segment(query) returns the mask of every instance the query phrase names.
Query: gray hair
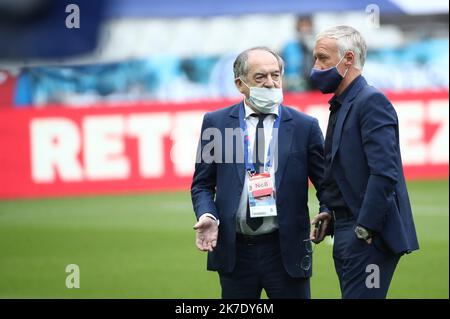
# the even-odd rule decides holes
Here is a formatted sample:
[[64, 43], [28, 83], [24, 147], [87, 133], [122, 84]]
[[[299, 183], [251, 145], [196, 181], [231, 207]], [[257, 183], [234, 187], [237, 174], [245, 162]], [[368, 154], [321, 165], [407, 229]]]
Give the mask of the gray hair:
[[339, 51], [339, 58], [342, 58], [346, 52], [351, 51], [355, 54], [355, 62], [354, 67], [361, 70], [364, 66], [367, 52], [367, 47], [366, 43], [364, 39], [358, 31], [352, 27], [348, 26], [336, 26], [327, 29], [319, 33], [316, 37], [316, 41], [321, 39], [326, 38], [336, 39]]
[[258, 46], [246, 50], [242, 52], [239, 54], [234, 62], [233, 66], [234, 78], [238, 78], [241, 76], [247, 77], [246, 76], [248, 72], [248, 53], [251, 51], [260, 50], [265, 51], [270, 53], [277, 59], [281, 74], [283, 75], [284, 71], [284, 62], [282, 58], [275, 52], [269, 48], [267, 47], [262, 46]]

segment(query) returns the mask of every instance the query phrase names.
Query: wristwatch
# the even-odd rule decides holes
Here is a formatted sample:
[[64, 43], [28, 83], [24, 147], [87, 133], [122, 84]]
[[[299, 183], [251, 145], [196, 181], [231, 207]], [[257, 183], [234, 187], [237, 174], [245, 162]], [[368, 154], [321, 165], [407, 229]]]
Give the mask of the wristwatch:
[[359, 239], [367, 240], [372, 237], [372, 235], [369, 230], [368, 230], [362, 226], [358, 225], [357, 225], [354, 230], [357, 237]]

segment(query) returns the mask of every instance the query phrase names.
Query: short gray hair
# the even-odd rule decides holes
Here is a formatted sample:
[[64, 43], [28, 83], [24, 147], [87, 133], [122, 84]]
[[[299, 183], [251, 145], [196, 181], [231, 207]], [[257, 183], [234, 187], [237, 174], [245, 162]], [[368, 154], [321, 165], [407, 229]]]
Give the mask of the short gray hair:
[[336, 26], [327, 29], [319, 33], [316, 37], [316, 41], [321, 39], [326, 38], [336, 39], [339, 51], [339, 58], [342, 58], [346, 52], [351, 51], [355, 54], [355, 63], [354, 67], [361, 70], [364, 66], [367, 52], [367, 47], [366, 43], [364, 39], [358, 31], [352, 27], [348, 26]]
[[265, 51], [270, 53], [277, 59], [281, 74], [285, 73], [284, 72], [284, 62], [282, 58], [274, 51], [267, 47], [263, 46], [258, 46], [246, 50], [242, 52], [239, 54], [234, 62], [233, 67], [234, 76], [235, 78], [239, 78], [241, 76], [246, 76], [248, 72], [248, 53], [252, 51], [260, 50]]

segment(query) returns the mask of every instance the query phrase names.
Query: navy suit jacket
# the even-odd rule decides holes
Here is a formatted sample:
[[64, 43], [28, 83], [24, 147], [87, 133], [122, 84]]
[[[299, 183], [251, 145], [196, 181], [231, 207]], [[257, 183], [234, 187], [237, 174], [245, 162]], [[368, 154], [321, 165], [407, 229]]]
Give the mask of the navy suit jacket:
[[337, 120], [333, 137], [331, 170], [345, 201], [357, 219], [357, 223], [379, 234], [391, 250], [397, 254], [408, 253], [419, 248], [409, 199], [404, 176], [399, 144], [399, 129], [397, 115], [394, 108], [387, 98], [379, 91], [373, 87], [368, 85], [363, 77], [359, 76], [343, 101]]
[[[282, 110], [281, 120], [278, 132], [278, 164], [275, 175], [276, 200], [279, 228], [281, 252], [284, 266], [288, 273], [293, 277], [311, 277], [311, 270], [305, 272], [300, 266], [301, 260], [307, 254], [304, 240], [309, 238], [310, 226], [309, 213], [307, 204], [308, 196], [308, 177], [312, 181], [316, 188], [319, 199], [321, 194], [320, 185], [322, 181], [324, 172], [323, 155], [323, 136], [316, 119], [285, 106], [279, 105]], [[246, 173], [243, 161], [238, 161], [234, 154], [232, 163], [224, 163], [225, 153], [225, 129], [230, 128], [234, 129], [239, 128], [239, 108], [243, 108], [243, 102], [236, 105], [206, 114], [204, 118], [201, 133], [208, 132], [208, 128], [217, 128], [223, 137], [215, 140], [214, 145], [223, 150], [222, 154], [214, 161], [207, 163], [202, 159], [197, 161], [191, 189], [192, 200], [195, 213], [198, 219], [203, 213], [211, 213], [220, 220], [218, 239], [217, 245], [213, 252], [208, 252], [208, 270], [214, 270], [224, 272], [231, 272], [235, 267], [236, 215], [244, 183], [244, 178]], [[210, 149], [212, 139], [200, 139], [198, 154]], [[242, 152], [243, 148], [242, 134], [226, 147], [235, 147]], [[326, 211], [326, 207], [321, 206], [321, 211]]]

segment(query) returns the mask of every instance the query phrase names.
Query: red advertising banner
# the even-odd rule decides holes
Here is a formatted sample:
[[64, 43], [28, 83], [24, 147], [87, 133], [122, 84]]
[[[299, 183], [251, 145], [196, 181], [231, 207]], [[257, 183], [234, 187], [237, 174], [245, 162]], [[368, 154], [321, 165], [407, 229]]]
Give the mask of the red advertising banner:
[[[209, 100], [193, 103], [175, 104], [147, 103], [95, 105], [89, 107], [74, 109], [55, 105], [42, 109], [0, 110], [0, 198], [13, 198], [94, 194], [188, 189], [191, 183], [203, 113], [237, 103], [229, 100]], [[448, 178], [449, 156], [449, 104], [448, 91], [442, 92], [413, 92], [387, 94], [399, 114], [401, 147], [405, 173], [408, 179], [429, 178]], [[315, 93], [285, 96], [285, 103], [317, 118], [324, 133], [329, 114], [327, 101], [330, 97]]]

